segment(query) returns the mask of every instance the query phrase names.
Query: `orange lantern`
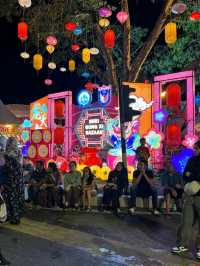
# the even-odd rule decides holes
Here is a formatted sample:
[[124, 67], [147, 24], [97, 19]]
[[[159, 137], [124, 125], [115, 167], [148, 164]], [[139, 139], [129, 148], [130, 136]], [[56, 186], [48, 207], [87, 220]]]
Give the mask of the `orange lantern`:
[[28, 24], [24, 22], [20, 22], [19, 24], [18, 22], [18, 38], [22, 41], [26, 41], [28, 37]]
[[112, 48], [110, 49], [114, 48], [115, 44], [116, 36], [115, 37], [115, 32], [112, 30], [110, 29], [106, 31], [105, 30], [103, 38], [104, 40], [104, 46], [107, 48]]
[[38, 71], [42, 69], [43, 65], [43, 58], [41, 54], [35, 54], [33, 57], [33, 65], [34, 69]]
[[65, 106], [64, 102], [60, 101], [56, 101], [55, 104], [55, 116], [56, 118], [60, 118], [64, 117], [65, 110]]
[[75, 70], [75, 66], [76, 68], [75, 61], [76, 60], [70, 59], [68, 62], [68, 68], [70, 72], [76, 71]]
[[165, 27], [165, 42], [168, 44], [174, 44], [176, 42], [177, 38], [177, 30], [176, 23], [173, 23], [172, 22], [168, 23]]
[[60, 145], [62, 145], [64, 142], [64, 128], [60, 127], [62, 128], [56, 128], [54, 131], [54, 143]]

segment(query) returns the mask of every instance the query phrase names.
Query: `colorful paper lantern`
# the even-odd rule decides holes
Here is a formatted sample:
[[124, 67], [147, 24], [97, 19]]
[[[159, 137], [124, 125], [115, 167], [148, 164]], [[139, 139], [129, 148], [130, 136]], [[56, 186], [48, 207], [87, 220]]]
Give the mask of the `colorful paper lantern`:
[[179, 84], [177, 83], [172, 83], [168, 85], [166, 89], [166, 93], [167, 93], [166, 97], [166, 101], [167, 107], [171, 108], [172, 109], [176, 109], [176, 110], [180, 109], [181, 101], [181, 88]]
[[22, 41], [26, 41], [28, 37], [28, 24], [25, 22], [19, 22], [18, 25], [18, 38]]
[[82, 61], [86, 64], [90, 62], [90, 56], [91, 54], [89, 49], [88, 48], [84, 48], [82, 51]]
[[66, 72], [66, 68], [64, 67], [60, 67], [60, 71], [62, 72]]
[[195, 11], [191, 13], [190, 17], [189, 17], [191, 21], [199, 21], [200, 19], [200, 11]]
[[95, 47], [91, 47], [93, 48], [90, 48], [90, 53], [93, 55], [98, 55], [99, 53], [99, 49]]
[[90, 77], [90, 73], [88, 72], [84, 72], [80, 75], [85, 78], [86, 78], [86, 79]]
[[178, 15], [182, 14], [186, 11], [187, 7], [184, 3], [177, 3], [173, 5], [172, 8], [172, 13], [176, 15]]
[[62, 145], [64, 142], [64, 128], [56, 128], [54, 131], [54, 143], [58, 145]]
[[51, 79], [45, 79], [44, 81], [45, 85], [50, 86], [54, 83], [53, 82]]
[[117, 13], [116, 17], [118, 21], [122, 24], [124, 24], [127, 20], [129, 16], [127, 12], [123, 11], [121, 11]]
[[33, 65], [34, 69], [38, 71], [42, 69], [43, 65], [43, 58], [41, 54], [35, 54], [33, 57]]
[[68, 22], [66, 23], [65, 24], [65, 29], [68, 31], [74, 31], [76, 29], [77, 25], [76, 23], [72, 22]]
[[167, 125], [166, 132], [166, 139], [167, 145], [174, 147], [179, 146], [181, 143], [181, 129], [180, 125], [176, 124], [169, 124], [171, 125]]
[[176, 42], [177, 38], [177, 30], [176, 23], [171, 22], [169, 23], [165, 26], [165, 42], [168, 44], [174, 44]]
[[110, 17], [112, 14], [112, 10], [110, 8], [106, 7], [101, 7], [98, 11], [100, 17]]
[[75, 60], [71, 59], [68, 61], [68, 68], [70, 72], [74, 72], [76, 67], [76, 65]]
[[114, 48], [115, 44], [115, 38], [116, 40], [115, 32], [112, 30], [110, 29], [106, 31], [105, 30], [103, 38], [104, 40], [104, 46], [107, 48], [112, 48], [110, 49]]
[[110, 21], [109, 20], [105, 18], [101, 18], [99, 21], [99, 26], [103, 28], [106, 27], [108, 27], [110, 25]]
[[80, 46], [77, 44], [72, 44], [71, 46], [71, 50], [74, 52], [76, 52], [80, 50]]
[[48, 68], [52, 70], [55, 70], [56, 68], [56, 63], [52, 62], [49, 62], [48, 64]]
[[20, 54], [21, 58], [25, 59], [29, 59], [30, 57], [29, 53], [28, 53], [24, 51], [25, 52], [21, 52]]
[[81, 27], [77, 27], [77, 28], [73, 30], [73, 34], [77, 36], [82, 34], [82, 30]]
[[56, 101], [55, 104], [55, 117], [58, 118], [63, 118], [64, 117], [65, 109], [65, 105], [63, 101]]
[[31, 7], [32, 2], [30, 1], [32, 0], [18, 0], [19, 5], [24, 8], [28, 8]]
[[50, 55], [51, 54], [54, 52], [55, 48], [56, 47], [52, 45], [48, 45], [47, 44], [46, 49]]
[[46, 40], [46, 43], [49, 45], [53, 45], [53, 46], [57, 45], [57, 40], [55, 36], [51, 35], [52, 36], [48, 36]]

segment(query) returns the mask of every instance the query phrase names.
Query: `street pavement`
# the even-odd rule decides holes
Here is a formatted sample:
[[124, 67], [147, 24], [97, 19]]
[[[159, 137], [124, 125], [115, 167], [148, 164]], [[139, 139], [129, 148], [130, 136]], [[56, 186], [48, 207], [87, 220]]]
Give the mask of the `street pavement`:
[[[163, 216], [155, 217], [147, 213], [137, 213], [131, 217], [127, 214], [123, 214], [118, 217], [113, 216], [112, 214], [75, 212], [39, 209], [28, 209], [25, 216], [19, 226], [15, 226], [6, 224], [0, 226], [0, 247], [12, 266], [97, 266], [127, 266], [131, 265], [136, 266], [199, 266], [200, 262], [194, 261], [191, 253], [184, 257], [175, 256], [170, 253], [170, 248], [174, 245], [176, 236], [176, 230], [180, 219], [180, 215], [174, 215], [170, 217]], [[195, 235], [191, 233], [193, 239]]]

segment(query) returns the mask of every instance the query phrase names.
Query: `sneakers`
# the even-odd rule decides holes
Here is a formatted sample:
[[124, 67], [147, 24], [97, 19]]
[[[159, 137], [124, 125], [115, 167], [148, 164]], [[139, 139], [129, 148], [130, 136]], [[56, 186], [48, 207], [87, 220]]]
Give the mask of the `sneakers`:
[[156, 216], [160, 215], [160, 212], [158, 210], [155, 209], [152, 211], [153, 215], [158, 215]]
[[[172, 253], [178, 254], [188, 251], [188, 248], [187, 248], [183, 246], [175, 246], [177, 247], [173, 247], [171, 251], [172, 251]], [[199, 254], [200, 256], [200, 251]]]
[[135, 208], [130, 208], [129, 211], [132, 216], [135, 212]]

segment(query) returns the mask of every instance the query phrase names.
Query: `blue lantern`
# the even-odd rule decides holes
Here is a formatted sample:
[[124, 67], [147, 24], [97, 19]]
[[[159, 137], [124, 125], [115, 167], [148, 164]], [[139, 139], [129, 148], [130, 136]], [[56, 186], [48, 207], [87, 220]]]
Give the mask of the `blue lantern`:
[[195, 98], [195, 103], [197, 107], [200, 107], [200, 95], [197, 95]]
[[92, 96], [90, 92], [84, 89], [83, 90], [82, 89], [78, 95], [78, 104], [83, 107], [87, 107], [91, 102], [92, 100]]
[[77, 36], [82, 34], [82, 29], [79, 27], [77, 27], [77, 28], [73, 30], [73, 34]]
[[90, 77], [90, 73], [88, 72], [84, 72], [80, 75], [85, 78], [86, 78], [86, 79]]

